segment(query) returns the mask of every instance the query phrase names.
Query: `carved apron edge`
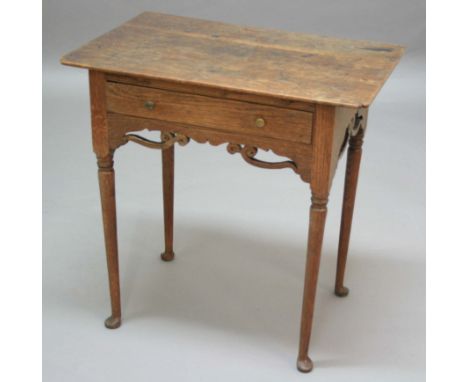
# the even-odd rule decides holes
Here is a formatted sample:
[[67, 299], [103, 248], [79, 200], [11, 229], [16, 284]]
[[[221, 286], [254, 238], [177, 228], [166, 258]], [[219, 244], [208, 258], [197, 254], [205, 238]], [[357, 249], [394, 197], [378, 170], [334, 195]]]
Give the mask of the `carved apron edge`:
[[[134, 133], [127, 133], [128, 129], [118, 129], [121, 131], [114, 131], [110, 139], [110, 147], [114, 150], [130, 141], [149, 148], [158, 149], [164, 149], [172, 146], [177, 143], [183, 146], [187, 144], [192, 139], [198, 143], [208, 143], [215, 146], [223, 144], [227, 144], [227, 151], [232, 154], [239, 153], [246, 162], [257, 167], [268, 169], [276, 169], [289, 168], [299, 175], [303, 181], [308, 183], [310, 180], [310, 174], [311, 162], [309, 158], [300, 159], [305, 155], [301, 155], [293, 150], [285, 148], [275, 147], [268, 145], [254, 145], [235, 143], [230, 142], [226, 139], [206, 135], [202, 132], [192, 131], [185, 131], [182, 133], [166, 131], [161, 130], [161, 141], [154, 141], [146, 138]], [[289, 158], [291, 160], [276, 162], [268, 162], [255, 158], [259, 148], [268, 152], [270, 150], [277, 155]], [[157, 131], [155, 128], [149, 131]]]

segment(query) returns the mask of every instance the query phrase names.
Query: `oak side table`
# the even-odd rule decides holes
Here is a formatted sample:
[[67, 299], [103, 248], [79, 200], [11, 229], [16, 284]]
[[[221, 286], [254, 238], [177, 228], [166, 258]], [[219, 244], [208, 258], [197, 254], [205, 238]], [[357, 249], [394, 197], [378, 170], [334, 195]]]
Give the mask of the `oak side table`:
[[[112, 312], [104, 326], [113, 329], [121, 325], [121, 317], [113, 157], [115, 150], [130, 141], [162, 152], [165, 248], [161, 256], [164, 261], [173, 260], [174, 145], [186, 145], [191, 140], [214, 145], [227, 144], [228, 153], [239, 154], [249, 164], [267, 169], [290, 169], [311, 187], [311, 201], [301, 325], [297, 368], [303, 372], [311, 372], [313, 365], [308, 353], [329, 191], [339, 158], [347, 146], [347, 159], [335, 288], [335, 294], [342, 298], [349, 293], [343, 283], [363, 141], [369, 106], [402, 56], [404, 47], [367, 41], [357, 41], [246, 27], [150, 12], [145, 12], [63, 57], [62, 64], [88, 69], [92, 118], [92, 141], [97, 160]], [[272, 151], [288, 160], [268, 162], [255, 158], [259, 149]], [[154, 141], [137, 134], [140, 130], [161, 131], [160, 141]]]

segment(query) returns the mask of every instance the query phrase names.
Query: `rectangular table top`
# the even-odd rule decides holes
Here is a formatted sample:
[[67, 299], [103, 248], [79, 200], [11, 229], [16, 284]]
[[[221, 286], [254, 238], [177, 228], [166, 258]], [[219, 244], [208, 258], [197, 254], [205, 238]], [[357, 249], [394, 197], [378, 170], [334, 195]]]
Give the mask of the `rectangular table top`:
[[402, 56], [404, 50], [402, 46], [367, 41], [353, 40], [247, 27], [151, 12], [145, 12], [63, 57], [62, 64], [121, 74], [167, 80], [183, 83], [275, 97], [286, 99], [354, 107], [368, 107]]

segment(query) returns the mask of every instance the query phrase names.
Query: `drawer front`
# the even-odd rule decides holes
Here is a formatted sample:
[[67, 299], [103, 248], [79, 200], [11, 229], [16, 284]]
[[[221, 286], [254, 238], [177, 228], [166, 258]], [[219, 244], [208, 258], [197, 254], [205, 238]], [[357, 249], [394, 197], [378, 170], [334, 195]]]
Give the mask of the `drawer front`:
[[274, 138], [295, 142], [310, 143], [312, 134], [313, 114], [309, 112], [245, 102], [164, 90], [110, 82], [106, 83], [107, 111], [122, 114], [190, 125], [221, 131], [230, 132]]

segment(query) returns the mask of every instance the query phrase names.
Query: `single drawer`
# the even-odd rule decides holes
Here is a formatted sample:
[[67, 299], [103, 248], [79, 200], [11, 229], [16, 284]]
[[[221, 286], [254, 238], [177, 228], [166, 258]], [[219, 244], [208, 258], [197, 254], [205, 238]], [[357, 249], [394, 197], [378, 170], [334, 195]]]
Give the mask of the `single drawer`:
[[221, 131], [268, 137], [296, 142], [311, 143], [313, 116], [311, 112], [276, 107], [247, 102], [211, 97], [111, 82], [107, 82], [106, 96], [107, 100], [107, 110], [110, 112], [196, 126]]

